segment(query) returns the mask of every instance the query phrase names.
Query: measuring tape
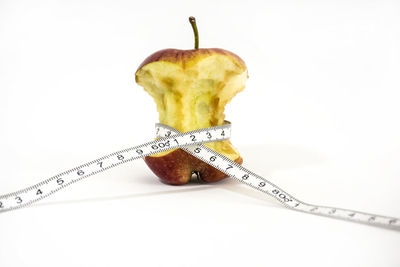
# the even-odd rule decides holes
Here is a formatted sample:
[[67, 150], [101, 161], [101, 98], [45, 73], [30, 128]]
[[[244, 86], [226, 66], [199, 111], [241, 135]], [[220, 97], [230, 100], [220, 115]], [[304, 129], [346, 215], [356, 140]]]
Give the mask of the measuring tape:
[[113, 153], [66, 171], [43, 181], [37, 184], [16, 192], [0, 196], [0, 212], [3, 212], [25, 207], [46, 197], [78, 181], [125, 163], [157, 153], [177, 148], [180, 148], [231, 177], [249, 186], [273, 197], [286, 207], [298, 211], [324, 216], [393, 229], [400, 230], [400, 219], [392, 217], [384, 216], [363, 212], [346, 209], [308, 204], [294, 197], [266, 179], [256, 174], [224, 156], [201, 144], [229, 139], [231, 135], [231, 124], [227, 121], [225, 125], [200, 129], [193, 131], [182, 133], [175, 129], [163, 124], [156, 124], [156, 132], [157, 140], [149, 142]]

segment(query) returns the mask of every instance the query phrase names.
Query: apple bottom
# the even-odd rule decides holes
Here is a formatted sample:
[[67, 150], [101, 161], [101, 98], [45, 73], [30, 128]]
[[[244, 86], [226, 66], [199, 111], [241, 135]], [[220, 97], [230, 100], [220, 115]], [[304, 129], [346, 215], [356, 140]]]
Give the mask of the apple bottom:
[[[226, 174], [211, 166], [188, 153], [181, 149], [178, 149], [160, 157], [148, 156], [143, 159], [156, 176], [157, 175], [163, 182], [173, 185], [182, 185], [188, 183], [193, 173], [198, 173], [201, 180], [208, 183], [211, 182], [216, 182], [228, 177]], [[243, 159], [239, 156], [235, 161], [236, 163], [241, 164], [243, 163]]]

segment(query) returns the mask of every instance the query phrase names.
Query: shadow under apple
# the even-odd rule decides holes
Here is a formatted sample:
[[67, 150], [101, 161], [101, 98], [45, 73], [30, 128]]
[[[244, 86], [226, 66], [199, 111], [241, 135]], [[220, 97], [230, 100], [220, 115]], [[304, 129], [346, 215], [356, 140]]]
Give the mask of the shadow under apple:
[[[311, 165], [317, 165], [326, 161], [325, 157], [316, 151], [299, 146], [288, 145], [263, 144], [265, 145], [245, 145], [238, 148], [244, 160], [243, 166], [264, 177], [268, 178], [278, 171], [289, 170]], [[88, 202], [92, 202], [116, 200], [136, 198], [142, 198], [163, 195], [186, 193], [197, 191], [207, 190], [211, 187], [229, 191], [235, 193], [246, 196], [257, 201], [261, 205], [265, 205], [277, 207], [281, 207], [273, 198], [255, 190], [248, 188], [235, 179], [226, 179], [213, 183], [203, 184], [194, 176], [187, 185], [182, 186], [164, 185], [170, 187], [166, 190], [131, 194], [101, 197], [86, 198], [71, 200], [56, 201], [36, 204], [35, 206], [42, 206], [62, 204], [70, 204]], [[151, 176], [135, 177], [132, 174], [132, 179], [128, 179], [130, 187], [134, 183], [156, 184], [161, 182], [157, 177]], [[270, 181], [279, 185], [279, 181], [274, 180]], [[171, 187], [176, 187], [176, 189], [171, 190]]]

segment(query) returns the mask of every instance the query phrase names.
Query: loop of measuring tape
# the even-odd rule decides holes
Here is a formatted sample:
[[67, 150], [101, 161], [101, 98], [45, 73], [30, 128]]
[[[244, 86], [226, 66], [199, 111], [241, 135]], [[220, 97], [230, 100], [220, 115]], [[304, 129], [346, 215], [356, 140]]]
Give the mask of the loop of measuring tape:
[[400, 219], [392, 217], [379, 215], [363, 212], [340, 208], [322, 206], [305, 203], [294, 197], [266, 179], [256, 174], [215, 151], [203, 145], [205, 143], [226, 140], [230, 138], [231, 130], [231, 124], [227, 121], [224, 125], [213, 127], [200, 129], [193, 131], [182, 133], [175, 129], [166, 125], [158, 123], [156, 125], [156, 132], [157, 140], [109, 154], [105, 156], [74, 168], [59, 174], [30, 187], [8, 194], [0, 196], [0, 212], [3, 212], [25, 207], [46, 197], [78, 181], [122, 164], [147, 156], [172, 149], [179, 148], [189, 153], [231, 177], [249, 186], [273, 197], [284, 206], [291, 209], [316, 215], [324, 216], [393, 229], [400, 230]]

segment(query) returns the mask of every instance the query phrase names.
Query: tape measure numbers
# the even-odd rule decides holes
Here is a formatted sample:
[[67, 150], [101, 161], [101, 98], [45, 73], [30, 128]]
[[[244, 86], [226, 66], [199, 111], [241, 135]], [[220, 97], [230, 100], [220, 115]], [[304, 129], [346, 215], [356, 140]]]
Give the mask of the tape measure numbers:
[[25, 207], [50, 195], [76, 182], [109, 169], [134, 160], [160, 152], [184, 146], [204, 143], [225, 140], [229, 139], [231, 134], [231, 128], [229, 123], [225, 125], [202, 129], [189, 132], [176, 134], [172, 135], [173, 131], [157, 126], [156, 135], [159, 137], [162, 131], [162, 136], [160, 139], [122, 150], [112, 153], [49, 178], [39, 183], [24, 189], [6, 195], [0, 196], [0, 212], [3, 212], [20, 208]]
[[224, 156], [201, 144], [229, 139], [231, 134], [231, 124], [228, 122], [221, 126], [200, 129], [193, 131], [182, 133], [175, 129], [163, 124], [156, 124], [156, 135], [159, 139], [113, 153], [66, 171], [43, 181], [37, 184], [16, 192], [0, 196], [0, 212], [3, 212], [25, 207], [46, 197], [78, 181], [122, 164], [160, 152], [170, 150], [176, 148], [180, 148], [224, 173], [249, 186], [273, 197], [287, 208], [316, 215], [324, 216], [377, 226], [400, 230], [400, 219], [392, 217], [379, 215], [346, 209], [314, 205], [303, 202], [288, 193], [268, 180], [256, 174]]

